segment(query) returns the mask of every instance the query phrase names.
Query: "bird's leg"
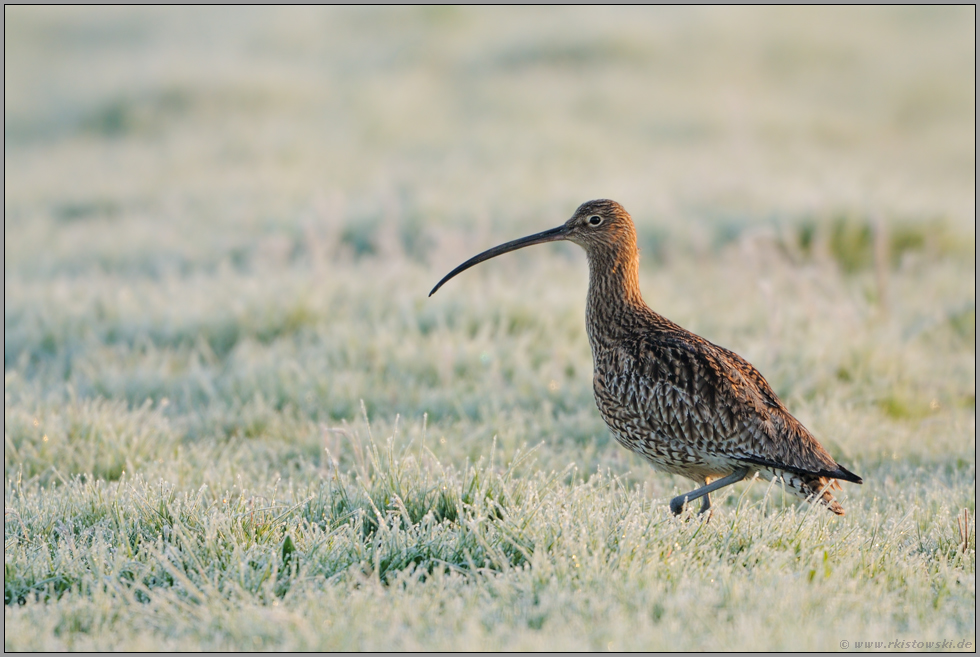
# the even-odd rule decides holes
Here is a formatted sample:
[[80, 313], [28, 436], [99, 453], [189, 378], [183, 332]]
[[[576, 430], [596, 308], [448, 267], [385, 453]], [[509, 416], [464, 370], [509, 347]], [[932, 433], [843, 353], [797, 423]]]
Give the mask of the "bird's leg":
[[674, 515], [680, 515], [686, 502], [695, 500], [701, 497], [705, 497], [701, 511], [702, 513], [710, 509], [710, 502], [707, 494], [724, 487], [736, 483], [744, 479], [748, 472], [748, 468], [744, 467], [736, 470], [731, 474], [712, 483], [704, 486], [686, 494], [680, 495], [672, 499], [670, 503], [670, 509]]

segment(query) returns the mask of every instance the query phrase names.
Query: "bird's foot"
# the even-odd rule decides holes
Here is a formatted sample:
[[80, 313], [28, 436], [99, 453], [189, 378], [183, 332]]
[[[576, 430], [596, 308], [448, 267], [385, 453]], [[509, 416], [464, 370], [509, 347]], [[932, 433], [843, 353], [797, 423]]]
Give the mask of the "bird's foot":
[[674, 498], [670, 501], [670, 510], [675, 516], [679, 516], [683, 512], [684, 506], [687, 501], [687, 495], [682, 495]]
[[[683, 513], [686, 503], [689, 499], [689, 494], [685, 494], [672, 499], [670, 503], [670, 510], [675, 516], [679, 516]], [[710, 498], [707, 494], [704, 494], [701, 507], [697, 514], [698, 516], [703, 518], [705, 521], [710, 520], [713, 514], [713, 510], [711, 509]]]

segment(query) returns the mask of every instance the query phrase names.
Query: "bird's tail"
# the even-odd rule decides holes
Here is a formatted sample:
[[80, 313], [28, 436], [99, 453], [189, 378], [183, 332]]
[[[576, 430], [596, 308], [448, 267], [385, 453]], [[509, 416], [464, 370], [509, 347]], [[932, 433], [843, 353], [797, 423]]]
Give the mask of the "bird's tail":
[[817, 477], [803, 482], [803, 489], [809, 501], [816, 501], [824, 505], [832, 512], [837, 515], [841, 516], [845, 515], [845, 510], [833, 496], [830, 490], [842, 490], [841, 485], [837, 480], [825, 477]]
[[836, 515], [845, 515], [844, 509], [830, 491], [842, 489], [839, 481], [835, 478], [811, 474], [807, 475], [784, 470], [778, 471], [769, 468], [759, 471], [767, 478], [774, 478], [785, 485], [787, 492], [792, 492], [795, 496], [805, 499], [810, 502], [817, 502], [825, 506]]

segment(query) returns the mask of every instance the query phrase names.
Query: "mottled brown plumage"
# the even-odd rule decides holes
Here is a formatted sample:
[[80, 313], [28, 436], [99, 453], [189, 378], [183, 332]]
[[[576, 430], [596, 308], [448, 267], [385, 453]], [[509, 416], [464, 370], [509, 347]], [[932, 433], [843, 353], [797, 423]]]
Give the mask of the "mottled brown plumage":
[[671, 509], [678, 514], [686, 501], [704, 497], [703, 510], [710, 508], [709, 492], [757, 473], [767, 479], [780, 478], [788, 489], [803, 499], [817, 499], [839, 516], [845, 512], [829, 491], [840, 488], [837, 479], [862, 484], [861, 478], [842, 467], [788, 411], [759, 372], [743, 358], [684, 329], [650, 309], [641, 298], [638, 281], [639, 255], [632, 218], [618, 203], [607, 199], [583, 203], [569, 220], [560, 227], [495, 247], [460, 265], [435, 286], [430, 295], [456, 274], [488, 259], [519, 248], [548, 241], [569, 240], [585, 248], [591, 273], [586, 311], [586, 323], [594, 364], [594, 394], [600, 413], [620, 444], [650, 460], [658, 469], [693, 479], [701, 488], [673, 499]]

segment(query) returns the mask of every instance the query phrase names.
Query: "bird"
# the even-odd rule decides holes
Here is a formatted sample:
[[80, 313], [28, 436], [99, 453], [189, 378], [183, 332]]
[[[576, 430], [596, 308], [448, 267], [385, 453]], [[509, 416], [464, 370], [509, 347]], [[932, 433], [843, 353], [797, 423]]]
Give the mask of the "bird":
[[532, 245], [567, 240], [584, 248], [590, 269], [586, 308], [586, 328], [593, 358], [593, 385], [596, 407], [619, 444], [647, 459], [656, 469], [692, 480], [698, 487], [669, 501], [672, 514], [681, 515], [687, 503], [702, 498], [701, 513], [710, 513], [710, 492], [755, 476], [782, 482], [785, 490], [804, 500], [820, 503], [836, 515], [846, 513], [831, 491], [841, 489], [840, 480], [862, 485], [863, 479], [838, 463], [785, 407], [761, 373], [744, 358], [687, 330], [652, 310], [643, 300], [639, 286], [639, 252], [633, 219], [619, 203], [605, 198], [583, 203], [563, 225], [485, 250], [452, 270], [429, 292], [430, 297], [448, 281], [473, 266], [500, 255]]

